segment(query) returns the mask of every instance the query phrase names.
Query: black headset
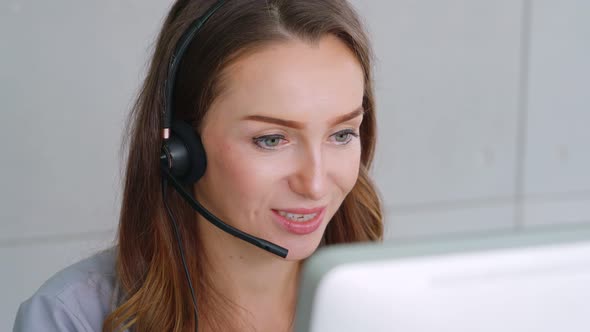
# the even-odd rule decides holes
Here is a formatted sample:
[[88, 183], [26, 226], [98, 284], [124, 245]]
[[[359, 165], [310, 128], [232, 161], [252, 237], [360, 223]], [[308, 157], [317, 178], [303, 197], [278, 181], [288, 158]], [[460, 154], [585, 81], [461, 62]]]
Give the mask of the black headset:
[[205, 151], [200, 138], [190, 124], [184, 121], [173, 118], [173, 96], [176, 77], [181, 60], [192, 40], [202, 26], [226, 1], [219, 0], [200, 17], [193, 22], [180, 38], [169, 63], [168, 76], [165, 82], [165, 107], [162, 122], [162, 146], [160, 156], [160, 162], [162, 174], [162, 194], [165, 207], [173, 225], [180, 252], [194, 307], [195, 323], [195, 329], [198, 330], [197, 305], [189, 272], [187, 267], [181, 239], [176, 221], [167, 203], [167, 187], [168, 181], [190, 206], [215, 226], [228, 233], [283, 258], [287, 256], [288, 250], [266, 240], [253, 236], [233, 227], [222, 221], [211, 213], [200, 204], [185, 187], [194, 184], [204, 175], [207, 164]]
[[283, 258], [287, 256], [288, 250], [277, 245], [245, 233], [225, 223], [201, 206], [182, 185], [190, 185], [196, 182], [204, 175], [207, 163], [205, 151], [200, 138], [191, 126], [185, 121], [173, 119], [173, 96], [175, 80], [182, 57], [196, 34], [200, 28], [212, 14], [224, 4], [225, 0], [220, 0], [215, 3], [203, 16], [194, 21], [180, 39], [170, 61], [168, 76], [166, 83], [166, 101], [163, 119], [162, 134], [163, 142], [160, 157], [161, 168], [165, 176], [173, 186], [190, 205], [212, 223], [226, 232]]

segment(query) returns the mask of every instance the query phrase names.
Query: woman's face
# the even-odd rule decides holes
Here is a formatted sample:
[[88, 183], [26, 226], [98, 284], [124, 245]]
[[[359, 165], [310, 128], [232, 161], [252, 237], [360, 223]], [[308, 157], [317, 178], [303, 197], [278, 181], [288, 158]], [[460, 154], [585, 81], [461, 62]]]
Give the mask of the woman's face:
[[201, 130], [201, 136], [207, 156], [208, 164], [205, 174], [195, 186], [196, 195], [205, 206], [224, 221], [246, 232], [289, 249], [288, 260], [305, 259], [315, 251], [329, 222], [357, 180], [361, 153], [359, 130], [362, 119], [362, 104], [364, 87], [363, 70], [353, 53], [336, 37], [326, 35], [316, 46], [300, 41], [276, 43], [241, 58], [226, 69], [224, 91], [216, 100], [205, 117]]

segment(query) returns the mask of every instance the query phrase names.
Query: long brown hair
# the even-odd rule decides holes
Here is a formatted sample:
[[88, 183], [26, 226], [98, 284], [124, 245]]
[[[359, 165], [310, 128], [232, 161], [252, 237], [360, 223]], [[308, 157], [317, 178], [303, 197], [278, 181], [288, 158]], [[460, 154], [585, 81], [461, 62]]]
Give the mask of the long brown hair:
[[[381, 202], [368, 173], [373, 157], [376, 138], [376, 125], [371, 67], [372, 54], [367, 36], [357, 15], [346, 0], [229, 0], [205, 24], [192, 42], [182, 61], [176, 83], [174, 116], [190, 123], [198, 132], [202, 120], [210, 105], [223, 89], [223, 70], [241, 56], [269, 44], [296, 38], [315, 44], [325, 34], [334, 34], [353, 51], [364, 71], [365, 87], [363, 105], [366, 113], [360, 129], [361, 145], [361, 165], [357, 182], [336, 213], [325, 232], [322, 245], [381, 240], [383, 232]], [[136, 331], [193, 331], [195, 326], [192, 302], [171, 224], [163, 206], [159, 166], [161, 117], [164, 107], [164, 84], [167, 77], [167, 67], [177, 41], [193, 20], [201, 15], [214, 1], [179, 0], [172, 6], [160, 32], [145, 80], [129, 118], [126, 145], [128, 152], [118, 236], [117, 278], [124, 295], [119, 306], [105, 318], [103, 331], [108, 332], [130, 328]], [[194, 213], [175, 192], [169, 190], [169, 204], [178, 222], [185, 252], [194, 254], [186, 256], [197, 298], [199, 326], [217, 331], [233, 330], [227, 319], [238, 309], [217, 290], [205, 272], [206, 258], [199, 245]]]

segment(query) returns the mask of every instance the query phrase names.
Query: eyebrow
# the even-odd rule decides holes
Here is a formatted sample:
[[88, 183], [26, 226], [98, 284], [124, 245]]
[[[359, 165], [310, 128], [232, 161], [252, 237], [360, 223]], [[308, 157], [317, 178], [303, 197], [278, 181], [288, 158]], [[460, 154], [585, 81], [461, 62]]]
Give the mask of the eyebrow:
[[[261, 115], [250, 115], [243, 118], [242, 120], [250, 120], [269, 123], [275, 124], [296, 129], [302, 129], [306, 126], [304, 123], [296, 121], [270, 117]], [[366, 113], [362, 106], [360, 106], [353, 111], [346, 114], [336, 117], [329, 125], [334, 126], [341, 123], [355, 118]]]

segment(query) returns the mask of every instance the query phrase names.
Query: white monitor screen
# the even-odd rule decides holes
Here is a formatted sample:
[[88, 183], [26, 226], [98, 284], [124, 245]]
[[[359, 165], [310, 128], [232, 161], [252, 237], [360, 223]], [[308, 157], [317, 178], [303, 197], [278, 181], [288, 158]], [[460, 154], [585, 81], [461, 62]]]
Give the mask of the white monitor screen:
[[590, 228], [550, 230], [462, 239], [452, 239], [401, 244], [389, 241], [383, 244], [334, 246], [322, 249], [305, 263], [298, 303], [296, 321], [296, 332], [337, 332], [370, 331], [430, 332], [436, 331], [471, 332], [475, 331], [490, 332], [532, 331], [537, 332], [561, 331], [574, 332], [590, 331]]

